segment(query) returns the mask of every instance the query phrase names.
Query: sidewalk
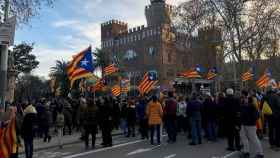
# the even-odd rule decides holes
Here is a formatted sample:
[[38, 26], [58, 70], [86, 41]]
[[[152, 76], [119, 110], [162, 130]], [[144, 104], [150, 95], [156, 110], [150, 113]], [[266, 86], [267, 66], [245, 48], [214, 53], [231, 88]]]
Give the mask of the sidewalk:
[[[53, 148], [59, 147], [58, 142], [57, 136], [53, 136], [51, 140], [51, 142], [43, 142], [43, 139], [34, 139], [34, 152], [48, 149]], [[62, 141], [63, 145], [68, 145], [72, 144], [81, 143], [82, 141], [80, 139], [81, 134], [79, 133], [73, 133], [75, 134], [63, 136]], [[112, 132], [112, 136], [114, 136], [121, 135], [121, 131], [119, 130], [115, 130]], [[24, 153], [24, 147], [22, 148], [20, 148], [19, 151], [20, 154]], [[100, 131], [97, 135], [97, 139], [101, 138], [102, 136]], [[22, 141], [22, 146], [24, 143], [22, 139]]]

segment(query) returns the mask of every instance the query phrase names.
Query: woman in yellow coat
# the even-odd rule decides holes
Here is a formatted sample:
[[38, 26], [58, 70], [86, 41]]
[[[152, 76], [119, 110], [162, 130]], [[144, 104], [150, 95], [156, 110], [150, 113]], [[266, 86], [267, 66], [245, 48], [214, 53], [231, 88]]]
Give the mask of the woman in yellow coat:
[[160, 143], [160, 130], [162, 122], [163, 112], [162, 107], [156, 96], [154, 96], [153, 95], [152, 100], [148, 105], [147, 110], [146, 108], [146, 113], [148, 120], [148, 121], [150, 128], [151, 136], [150, 134], [151, 141], [152, 146], [154, 144], [154, 140], [153, 140], [155, 129], [157, 133], [157, 140], [158, 146]]

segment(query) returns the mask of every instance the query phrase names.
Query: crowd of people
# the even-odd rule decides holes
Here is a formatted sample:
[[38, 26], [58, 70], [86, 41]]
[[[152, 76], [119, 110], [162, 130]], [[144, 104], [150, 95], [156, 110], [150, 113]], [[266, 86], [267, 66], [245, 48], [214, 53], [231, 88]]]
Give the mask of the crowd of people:
[[242, 158], [250, 158], [250, 146], [256, 154], [256, 158], [264, 158], [264, 153], [260, 139], [267, 133], [269, 137], [269, 142], [272, 149], [278, 151], [280, 150], [280, 108], [280, 93], [273, 89], [269, 90], [266, 94], [255, 91], [243, 91], [239, 94], [235, 93], [234, 90], [230, 88], [214, 96], [208, 92], [203, 94], [193, 93], [189, 95], [177, 94], [170, 91], [166, 95], [133, 97], [122, 99], [116, 97], [106, 96], [95, 98], [89, 98], [81, 97], [77, 99], [64, 98], [44, 99], [37, 101], [21, 103], [16, 105], [17, 111], [17, 115], [16, 113], [18, 134], [23, 139], [25, 148], [26, 158], [32, 158], [33, 150], [33, 138], [42, 138], [45, 143], [50, 142], [54, 133], [57, 133], [59, 145], [62, 149], [62, 137], [67, 134], [71, 135], [74, 131], [78, 131], [82, 134], [80, 139], [84, 140], [86, 149], [89, 149], [89, 135], [92, 135], [91, 148], [95, 148], [96, 135], [100, 131], [102, 135], [102, 147], [109, 147], [113, 145], [112, 136], [113, 129], [120, 129], [125, 137], [135, 137], [139, 131], [141, 139], [149, 139], [152, 145], [157, 145], [161, 144], [163, 131], [167, 133], [168, 137], [168, 143], [172, 144], [176, 143], [178, 133], [185, 134], [189, 140], [189, 145], [198, 145], [203, 143], [203, 141], [216, 141], [220, 138], [227, 138], [227, 150], [232, 151], [241, 151]]

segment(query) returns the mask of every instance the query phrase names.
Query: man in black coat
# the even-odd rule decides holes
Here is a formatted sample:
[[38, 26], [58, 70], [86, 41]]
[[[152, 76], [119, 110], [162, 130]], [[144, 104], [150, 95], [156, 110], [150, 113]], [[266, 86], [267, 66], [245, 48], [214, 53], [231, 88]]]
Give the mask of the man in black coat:
[[25, 150], [26, 158], [32, 158], [33, 156], [33, 141], [35, 134], [35, 130], [36, 118], [37, 112], [34, 106], [30, 105], [29, 106], [28, 105], [24, 111], [24, 117], [21, 129], [21, 135], [24, 140]]
[[105, 147], [113, 146], [112, 145], [112, 133], [111, 135], [113, 123], [112, 117], [113, 119], [112, 108], [112, 103], [110, 103], [108, 98], [104, 97], [105, 98], [102, 98], [100, 102], [97, 103], [100, 105], [96, 105], [99, 107], [99, 114], [100, 112], [99, 118], [100, 128], [102, 132], [102, 137], [103, 141], [102, 145]]
[[227, 95], [225, 99], [224, 100], [224, 111], [225, 129], [226, 135], [228, 142], [228, 146], [227, 150], [232, 151], [239, 150], [241, 149], [240, 144], [240, 135], [239, 133], [241, 128], [240, 117], [241, 106], [240, 105], [240, 99], [234, 97], [234, 93], [233, 89], [227, 89], [226, 92]]

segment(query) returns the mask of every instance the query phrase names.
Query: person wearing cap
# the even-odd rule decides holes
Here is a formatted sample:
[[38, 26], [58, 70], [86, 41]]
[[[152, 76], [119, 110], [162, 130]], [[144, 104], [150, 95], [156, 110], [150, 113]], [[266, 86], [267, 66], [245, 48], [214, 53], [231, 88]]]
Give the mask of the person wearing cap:
[[32, 158], [33, 156], [33, 141], [35, 134], [35, 128], [37, 117], [37, 112], [34, 106], [32, 105], [30, 105], [26, 107], [24, 111], [24, 117], [21, 130], [21, 135], [24, 141], [25, 151], [26, 158]]
[[240, 150], [241, 149], [240, 142], [240, 134], [239, 134], [241, 126], [240, 123], [240, 113], [241, 109], [240, 104], [240, 99], [236, 98], [234, 95], [234, 90], [230, 88], [226, 90], [226, 97], [224, 100], [224, 111], [223, 109], [224, 114], [225, 126], [225, 131], [228, 143], [228, 145], [227, 150], [230, 151]]

